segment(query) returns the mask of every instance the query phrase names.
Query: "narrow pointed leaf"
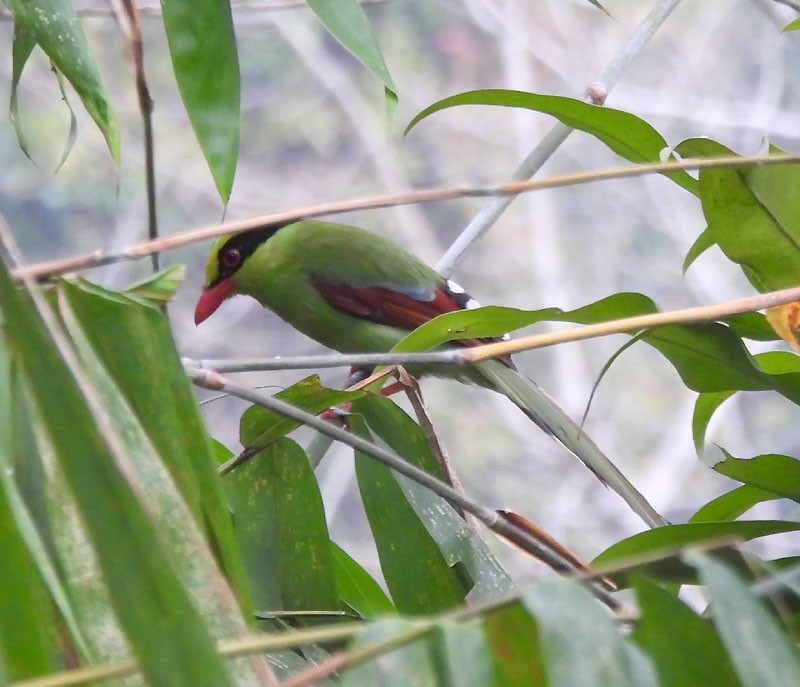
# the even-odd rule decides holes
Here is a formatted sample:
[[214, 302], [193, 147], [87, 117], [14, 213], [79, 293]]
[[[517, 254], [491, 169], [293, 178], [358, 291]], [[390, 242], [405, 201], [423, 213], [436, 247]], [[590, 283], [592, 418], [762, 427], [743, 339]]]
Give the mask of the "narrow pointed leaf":
[[[298, 427], [301, 423], [258, 405], [253, 405], [244, 412], [240, 420], [239, 440], [245, 448], [255, 448], [264, 447], [281, 438]], [[346, 403], [362, 396], [362, 391], [345, 391], [325, 388], [320, 384], [319, 375], [312, 375], [277, 393], [275, 397], [303, 410], [316, 414], [342, 403]]]
[[[595, 137], [623, 158], [635, 163], [659, 162], [661, 153], [668, 145], [664, 138], [646, 121], [628, 112], [594, 105], [572, 98], [501, 89], [487, 89], [463, 93], [443, 99], [429, 106], [416, 115], [406, 127], [406, 133], [420, 121], [434, 113], [450, 107], [465, 105], [488, 105], [529, 109], [554, 116], [567, 126], [583, 131]], [[697, 181], [684, 171], [664, 174], [692, 193], [697, 193]]]
[[727, 520], [734, 520], [738, 518], [758, 503], [779, 498], [776, 493], [748, 485], [743, 485], [712, 500], [705, 504], [689, 519], [689, 523], [710, 522], [717, 522]]
[[637, 577], [634, 585], [641, 617], [632, 636], [633, 640], [643, 648], [654, 661], [659, 675], [660, 687], [706, 687], [712, 684], [716, 687], [740, 687], [722, 642], [709, 621], [698, 616], [676, 596], [645, 578]]
[[682, 265], [682, 273], [685, 274], [693, 263], [698, 258], [708, 249], [715, 245], [714, 239], [711, 233], [708, 229], [704, 229], [692, 245], [686, 255]]
[[393, 349], [399, 352], [426, 350], [456, 338], [476, 338], [497, 336], [543, 321], [558, 321], [588, 324], [655, 312], [656, 308], [652, 300], [638, 293], [618, 293], [577, 309], [569, 311], [553, 308], [529, 311], [497, 306], [490, 306], [444, 314], [426, 323], [409, 334]]
[[[451, 568], [462, 567], [471, 584], [469, 600], [473, 602], [482, 598], [495, 598], [501, 594], [513, 593], [516, 589], [515, 585], [477, 534], [468, 527], [464, 519], [445, 500], [402, 475], [397, 475], [396, 479], [407, 499], [434, 540]], [[381, 396], [371, 396], [369, 402], [360, 404], [359, 408], [371, 431], [398, 454], [413, 464], [433, 474], [440, 474], [440, 468], [419, 425], [391, 400]]]
[[585, 587], [572, 580], [561, 578], [546, 581], [537, 585], [523, 596], [523, 602], [537, 620], [548, 684], [552, 687], [605, 687], [612, 685], [619, 687], [654, 687], [658, 684], [653, 666], [641, 650], [624, 638], [622, 633], [598, 602]]
[[800, 683], [800, 661], [794, 644], [775, 618], [748, 588], [744, 580], [723, 563], [709, 555], [698, 552], [692, 552], [686, 555], [687, 561], [696, 567], [709, 596], [711, 616], [738, 675], [744, 687], [794, 687]]
[[[758, 290], [767, 291], [796, 286], [800, 262], [800, 201], [794, 190], [800, 182], [800, 168], [796, 165], [753, 165], [745, 167], [709, 168], [701, 170], [699, 178], [700, 199], [708, 226], [709, 239], [719, 246], [728, 258], [741, 266], [745, 275]], [[707, 156], [734, 155], [733, 151], [709, 139], [690, 139], [676, 147], [680, 152], [702, 157]], [[782, 153], [779, 149], [773, 148], [769, 152]]]
[[492, 652], [494, 685], [498, 687], [517, 687], [521, 685], [536, 685], [545, 684], [545, 671], [542, 658], [538, 627], [530, 612], [518, 602], [492, 611], [484, 621], [484, 626]]
[[85, 355], [97, 357], [112, 377], [132, 409], [191, 510], [199, 527], [206, 529], [231, 583], [240, 593], [244, 593], [244, 579], [228, 513], [195, 398], [182, 368], [167, 319], [157, 307], [145, 304], [122, 293], [115, 293], [82, 280], [74, 282], [65, 281], [59, 284], [70, 310], [74, 315], [91, 348]]
[[19, 110], [18, 93], [18, 88], [24, 67], [36, 44], [33, 34], [23, 25], [15, 22], [12, 52], [12, 74], [9, 107], [9, 116], [15, 132], [21, 150], [28, 158], [32, 159]]
[[216, 687], [229, 684], [227, 672], [217, 654], [206, 624], [182, 587], [155, 530], [156, 524], [150, 520], [127, 477], [119, 469], [120, 455], [106, 443], [106, 438], [97, 427], [95, 416], [88, 406], [84, 391], [91, 392], [87, 386], [81, 388], [51, 340], [30, 299], [13, 285], [5, 269], [0, 267], [0, 303], [5, 321], [15, 323], [6, 330], [11, 348], [25, 375], [39, 416], [45, 424], [59, 465], [73, 493], [99, 559], [120, 622], [147, 679], [153, 684], [189, 684]]
[[184, 105], [223, 202], [227, 203], [232, 187], [238, 156], [240, 129], [240, 76], [237, 49], [229, 1], [225, 0], [162, 0], [163, 18], [175, 75]]
[[642, 339], [663, 354], [675, 368], [685, 385], [693, 390], [703, 392], [715, 392], [731, 390], [766, 390], [772, 386], [766, 374], [758, 367], [738, 336], [724, 325], [709, 323], [682, 326], [672, 325], [656, 328], [645, 333]]
[[4, 485], [0, 483], [0, 540], [2, 544], [2, 556], [3, 584], [0, 593], [0, 660], [4, 661], [9, 678], [13, 680], [23, 680], [48, 673], [55, 668], [56, 640], [53, 630], [52, 606], [35, 561], [32, 557], [16, 524], [13, 512]]
[[[378, 551], [382, 571], [393, 601], [399, 612], [410, 614], [427, 614], [451, 608], [462, 601], [467, 591], [456, 572], [450, 568], [443, 554], [408, 501], [394, 473], [388, 468], [367, 456], [356, 453], [356, 474], [360, 493]], [[372, 400], [366, 397], [353, 402], [353, 414], [348, 418], [352, 432], [369, 439], [373, 438], [360, 414]]]
[[375, 76], [380, 80], [384, 87], [387, 101], [387, 118], [390, 119], [397, 101], [396, 89], [368, 19], [361, 4], [356, 0], [306, 0], [308, 5], [332, 35], [360, 61]]
[[171, 300], [185, 276], [186, 268], [182, 263], [163, 270], [155, 274], [149, 275], [141, 280], [128, 286], [124, 290], [125, 294], [146, 304], [158, 306]]
[[395, 609], [392, 603], [378, 583], [351, 557], [339, 546], [331, 541], [331, 546], [338, 592], [341, 600], [350, 608], [364, 618], [374, 618], [379, 616], [393, 613]]
[[340, 606], [330, 542], [321, 498], [316, 480], [306, 456], [297, 444], [283, 438], [257, 454], [249, 461], [224, 477], [231, 502], [236, 530], [256, 608], [260, 612], [287, 610], [294, 611], [339, 610]]
[[101, 81], [99, 72], [79, 19], [70, 0], [4, 0], [14, 17], [15, 23], [22, 27], [47, 55], [53, 64], [67, 79], [78, 94], [85, 108], [102, 132], [114, 161], [119, 163], [119, 133], [114, 113]]
[[790, 456], [777, 454], [760, 455], [750, 459], [738, 459], [723, 449], [726, 459], [713, 465], [715, 471], [749, 485], [771, 492], [776, 496], [782, 496], [800, 503], [800, 461]]
[[642, 532], [616, 543], [609, 547], [592, 561], [592, 566], [607, 566], [631, 557], [655, 554], [706, 542], [729, 538], [737, 538], [745, 541], [769, 535], [800, 530], [800, 523], [777, 520], [752, 520], [748, 521], [716, 522], [703, 522], [671, 525]]
[[480, 625], [442, 621], [432, 635], [429, 644], [431, 648], [432, 659], [438, 676], [438, 684], [444, 687], [484, 687], [490, 684], [491, 662], [486, 637]]

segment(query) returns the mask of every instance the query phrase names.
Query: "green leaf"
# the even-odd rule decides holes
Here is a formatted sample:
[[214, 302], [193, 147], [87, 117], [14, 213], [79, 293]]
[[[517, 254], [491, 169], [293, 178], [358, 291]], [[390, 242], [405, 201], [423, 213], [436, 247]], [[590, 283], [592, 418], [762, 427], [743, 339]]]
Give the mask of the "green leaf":
[[380, 586], [357, 562], [335, 543], [331, 541], [331, 549], [333, 557], [337, 587], [340, 599], [363, 618], [372, 618], [393, 613], [395, 608]]
[[219, 193], [225, 204], [229, 199], [237, 164], [240, 133], [240, 76], [236, 41], [229, 2], [225, 0], [162, 0], [163, 18], [175, 75], [184, 105], [201, 148], [205, 156]]
[[723, 321], [737, 334], [743, 338], [759, 341], [776, 341], [780, 339], [778, 335], [766, 320], [765, 316], [761, 313], [755, 312], [750, 312], [726, 317]]
[[[384, 579], [398, 611], [408, 614], [428, 614], [448, 609], [461, 603], [467, 591], [456, 570], [450, 568], [438, 546], [408, 501], [393, 472], [370, 457], [356, 452], [356, 474], [360, 493], [377, 548]], [[349, 423], [353, 433], [368, 439], [372, 438], [362, 415], [375, 400], [368, 396], [354, 401]]]
[[491, 683], [490, 677], [491, 663], [485, 634], [480, 626], [449, 621], [444, 621], [439, 624], [429, 640], [432, 658], [438, 677], [436, 684], [448, 687], [485, 687]]
[[364, 65], [384, 85], [387, 108], [387, 120], [391, 119], [397, 100], [396, 89], [368, 19], [360, 3], [356, 0], [306, 0], [308, 5], [332, 35]]
[[[2, 541], [3, 583], [0, 593], [0, 659], [4, 664], [10, 680], [23, 680], [51, 672], [55, 667], [56, 641], [52, 628], [53, 624], [52, 609], [42, 578], [19, 530], [4, 485], [0, 483], [0, 541]], [[7, 459], [3, 459], [2, 466], [7, 465]]]
[[[7, 6], [14, 16], [15, 23], [27, 32], [24, 41], [25, 47], [19, 51], [21, 57], [28, 48], [30, 40], [34, 40], [47, 55], [53, 64], [67, 79], [78, 94], [85, 108], [102, 132], [114, 161], [119, 164], [119, 133], [114, 113], [101, 82], [100, 75], [76, 12], [69, 0], [4, 0]], [[18, 66], [20, 73], [25, 60]]]
[[545, 685], [544, 669], [539, 641], [538, 627], [535, 621], [519, 601], [493, 611], [485, 619], [484, 626], [492, 652], [494, 680], [492, 684], [498, 687], [517, 687], [521, 685]]
[[109, 373], [125, 397], [192, 512], [198, 525], [206, 530], [231, 583], [240, 594], [244, 592], [244, 577], [229, 518], [204, 427], [192, 390], [181, 365], [167, 318], [158, 308], [145, 305], [121, 293], [112, 292], [82, 280], [60, 282], [59, 287], [92, 350], [85, 353], [89, 358], [96, 356]]
[[641, 617], [632, 636], [633, 640], [646, 651], [655, 663], [661, 687], [739, 687], [739, 683], [720, 639], [709, 621], [698, 616], [676, 596], [645, 578], [636, 576], [634, 586]]
[[[756, 166], [701, 169], [699, 180], [700, 197], [710, 236], [728, 258], [741, 266], [746, 276], [755, 287], [764, 292], [796, 285], [800, 261], [800, 199], [793, 191], [800, 182], [800, 169], [795, 165], [762, 165]], [[686, 144], [707, 155], [734, 155], [729, 149], [712, 141], [695, 141]], [[772, 147], [771, 152], [783, 152]]]
[[788, 23], [782, 30], [784, 32], [795, 31], [800, 30], [800, 17]]
[[775, 454], [762, 455], [749, 459], [737, 459], [723, 449], [726, 459], [712, 466], [715, 471], [742, 482], [772, 493], [776, 496], [782, 496], [800, 503], [800, 461], [790, 456]]
[[732, 390], [725, 391], [700, 393], [696, 400], [693, 413], [692, 424], [692, 432], [694, 445], [698, 456], [702, 456], [704, 452], [706, 432], [711, 419], [718, 408], [736, 392]]
[[[401, 475], [395, 475], [396, 479], [408, 501], [444, 556], [446, 563], [452, 570], [459, 571], [462, 578], [469, 586], [469, 600], [473, 602], [485, 598], [495, 598], [502, 594], [511, 594], [516, 590], [515, 585], [491, 553], [485, 543], [466, 523], [463, 517], [446, 501], [426, 488]], [[388, 398], [373, 395], [368, 402], [359, 405], [360, 411], [369, 428], [377, 437], [410, 463], [430, 473], [440, 475], [440, 469], [421, 428], [407, 414]]]
[[655, 672], [648, 658], [634, 645], [628, 642], [600, 604], [583, 585], [566, 578], [557, 578], [538, 584], [523, 596], [523, 604], [533, 613], [538, 626], [548, 684], [552, 687], [605, 687], [612, 685], [619, 687], [655, 687], [657, 683]]
[[19, 106], [17, 92], [23, 69], [36, 45], [36, 41], [32, 33], [19, 23], [15, 23], [12, 50], [12, 75], [9, 106], [9, 114], [20, 148], [27, 158], [32, 160], [19, 112]]
[[263, 450], [246, 463], [224, 477], [234, 515], [235, 526], [254, 602], [259, 612], [287, 610], [293, 611], [340, 610], [333, 557], [319, 488], [305, 454], [297, 444], [287, 439], [281, 439]]
[[600, 10], [610, 18], [613, 18], [611, 14], [602, 6], [598, 0], [586, 0], [595, 7]]
[[633, 557], [652, 556], [658, 553], [670, 553], [674, 550], [717, 540], [734, 538], [746, 541], [773, 534], [800, 530], [800, 523], [776, 520], [753, 520], [749, 521], [715, 522], [697, 522], [665, 526], [638, 533], [612, 545], [594, 559], [591, 565], [595, 567], [608, 567]]
[[367, 685], [379, 685], [383, 687], [399, 687], [439, 685], [427, 638], [397, 645], [401, 639], [416, 635], [431, 625], [426, 622], [392, 618], [370, 623], [358, 635], [348, 648], [352, 652], [381, 647], [385, 647], [374, 659], [346, 670], [342, 677], [342, 686], [347, 687], [363, 687]]
[[146, 304], [158, 306], [171, 300], [185, 276], [186, 268], [182, 263], [165, 269], [155, 274], [148, 275], [143, 279], [130, 285], [124, 289], [125, 294]]
[[[240, 421], [240, 442], [247, 448], [255, 448], [264, 447], [284, 436], [298, 427], [301, 423], [257, 405], [253, 405], [244, 412]], [[277, 393], [275, 397], [303, 410], [315, 414], [342, 403], [346, 403], [362, 396], [362, 391], [344, 391], [329, 389], [321, 386], [318, 375], [312, 375]]]
[[154, 684], [186, 684], [216, 686], [229, 684], [228, 674], [218, 655], [207, 625], [182, 586], [152, 521], [138, 498], [141, 485], [133, 486], [121, 450], [120, 428], [112, 427], [96, 393], [87, 379], [77, 380], [75, 366], [69, 368], [63, 356], [72, 354], [64, 346], [57, 348], [28, 294], [17, 290], [4, 267], [0, 267], [0, 303], [5, 321], [15, 323], [6, 329], [11, 349], [25, 376], [38, 418], [47, 431], [54, 457], [72, 492], [98, 558], [120, 623], [148, 681]]
[[772, 492], [747, 485], [743, 485], [712, 500], [705, 504], [688, 520], [692, 523], [703, 522], [717, 522], [727, 520], [735, 520], [755, 505], [764, 501], [776, 499], [778, 495]]
[[[635, 163], [659, 162], [662, 151], [669, 146], [664, 138], [647, 122], [628, 112], [590, 104], [581, 100], [560, 96], [552, 96], [518, 91], [497, 89], [488, 89], [466, 92], [443, 99], [429, 106], [416, 115], [406, 127], [406, 134], [421, 120], [436, 112], [455, 106], [466, 105], [487, 105], [528, 109], [552, 115], [569, 127], [583, 131], [594, 136], [623, 158]], [[683, 170], [664, 174], [689, 191], [697, 195], [697, 181]]]
[[393, 350], [399, 352], [426, 350], [453, 339], [493, 337], [543, 321], [560, 321], [587, 324], [654, 312], [656, 308], [652, 300], [638, 293], [618, 293], [577, 309], [566, 311], [554, 307], [531, 311], [498, 306], [489, 306], [443, 314], [426, 323], [406, 336]]
[[686, 553], [686, 560], [697, 568], [709, 598], [711, 616], [729, 656], [744, 687], [762, 687], [766, 685], [777, 687], [794, 687], [800, 683], [800, 665], [794, 644], [780, 626], [775, 618], [752, 593], [744, 581], [726, 565], [709, 555], [698, 552]]
[[676, 369], [685, 385], [693, 390], [701, 392], [717, 392], [731, 390], [765, 390], [771, 387], [770, 381], [763, 371], [758, 367], [740, 339], [728, 327], [715, 323], [678, 326], [670, 325], [653, 329], [643, 335], [642, 339], [662, 353]]
[[682, 266], [682, 275], [686, 273], [695, 260], [716, 243], [711, 232], [706, 228], [701, 233], [690, 248], [685, 257]]
[[769, 377], [770, 387], [794, 403], [800, 405], [800, 357], [790, 351], [770, 351], [753, 356], [759, 366]]

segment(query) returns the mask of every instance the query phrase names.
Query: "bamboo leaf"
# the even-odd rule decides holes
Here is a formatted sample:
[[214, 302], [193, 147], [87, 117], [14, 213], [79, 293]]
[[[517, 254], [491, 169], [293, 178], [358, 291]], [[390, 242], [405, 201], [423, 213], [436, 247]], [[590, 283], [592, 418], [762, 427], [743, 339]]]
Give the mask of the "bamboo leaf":
[[775, 496], [782, 496], [800, 503], [800, 461], [790, 456], [775, 454], [762, 455], [749, 459], [738, 459], [723, 449], [721, 449], [726, 457], [723, 461], [716, 463], [713, 467], [715, 471], [744, 483], [772, 493]]
[[541, 685], [546, 684], [538, 627], [534, 619], [521, 603], [518, 602], [498, 609], [488, 615], [483, 623], [492, 652], [494, 683], [498, 687], [517, 687], [521, 685]]
[[727, 520], [735, 520], [757, 504], [761, 502], [778, 498], [776, 493], [768, 491], [747, 485], [743, 485], [712, 500], [705, 504], [689, 519], [689, 523], [710, 522], [715, 522]]
[[640, 649], [626, 640], [610, 618], [586, 588], [572, 580], [561, 578], [539, 583], [523, 596], [523, 603], [535, 617], [538, 626], [548, 684], [553, 687], [605, 687], [609, 685], [637, 687], [654, 687], [658, 684], [653, 665]]
[[286, 611], [340, 610], [333, 559], [322, 502], [317, 483], [305, 453], [297, 444], [282, 438], [224, 477], [233, 510], [236, 530], [254, 602], [259, 612]]
[[[572, 98], [501, 89], [486, 89], [466, 92], [440, 100], [424, 109], [413, 118], [406, 128], [406, 134], [420, 121], [432, 114], [451, 107], [465, 105], [486, 105], [529, 109], [554, 116], [567, 126], [583, 131], [595, 137], [609, 147], [613, 152], [634, 163], [659, 162], [662, 151], [669, 147], [664, 138], [646, 121], [628, 112], [594, 105]], [[684, 171], [664, 173], [671, 179], [692, 193], [697, 193], [697, 181]]]
[[161, 4], [166, 32], [175, 75], [184, 105], [223, 202], [228, 203], [237, 165], [240, 131], [240, 77], [237, 48], [229, 2], [225, 0], [163, 0]]
[[341, 600], [363, 618], [372, 618], [393, 613], [395, 608], [380, 586], [362, 567], [339, 546], [332, 542], [331, 547], [333, 558], [338, 592]]
[[607, 566], [632, 557], [655, 554], [715, 540], [735, 538], [747, 541], [767, 535], [800, 530], [800, 523], [778, 520], [752, 520], [748, 521], [710, 522], [697, 522], [665, 526], [638, 533], [612, 545], [593, 560], [592, 566]]
[[[267, 446], [300, 426], [299, 422], [254, 404], [244, 412], [240, 420], [239, 439], [245, 448], [259, 448]], [[277, 393], [275, 397], [292, 405], [311, 413], [317, 414], [334, 406], [351, 401], [364, 395], [362, 391], [344, 391], [325, 388], [321, 384], [318, 375], [312, 375]]]
[[333, 36], [348, 50], [376, 77], [383, 83], [386, 99], [387, 119], [391, 119], [392, 114], [397, 103], [396, 89], [368, 19], [361, 4], [356, 0], [306, 0], [308, 5]]
[[[451, 569], [461, 571], [465, 584], [469, 584], [469, 600], [474, 601], [484, 598], [495, 598], [499, 595], [513, 593], [516, 589], [513, 582], [477, 534], [468, 527], [464, 519], [445, 500], [402, 475], [395, 475], [396, 479], [409, 503], [439, 548]], [[420, 427], [405, 412], [389, 399], [379, 396], [372, 396], [368, 402], [359, 405], [359, 409], [370, 430], [398, 454], [414, 465], [433, 474], [440, 474], [440, 468]]]
[[736, 671], [744, 687], [793, 687], [800, 683], [800, 664], [795, 647], [774, 617], [752, 593], [743, 580], [725, 564], [712, 556], [698, 552], [686, 553], [687, 561], [696, 567], [709, 596], [711, 616]]
[[6, 330], [11, 349], [25, 376], [38, 414], [47, 430], [58, 463], [73, 493], [102, 567], [119, 620], [147, 678], [154, 684], [227, 685], [229, 680], [204, 621], [198, 613], [181, 585], [151, 521], [137, 497], [136, 487], [129, 482], [129, 476], [120, 471], [122, 455], [106, 443], [109, 437], [98, 428], [95, 413], [100, 412], [96, 405], [88, 406], [85, 393], [93, 393], [83, 380], [80, 385], [62, 357], [65, 351], [56, 349], [30, 299], [13, 285], [4, 267], [0, 267], [0, 303], [5, 321], [15, 323]]
[[[382, 572], [395, 605], [402, 614], [427, 614], [451, 608], [462, 601], [467, 591], [455, 571], [450, 568], [443, 554], [408, 501], [394, 473], [369, 457], [356, 452], [356, 474], [360, 493], [378, 551]], [[361, 415], [373, 400], [367, 397], [354, 401], [349, 423], [353, 433], [368, 439], [373, 439]]]
[[135, 416], [159, 457], [153, 464], [163, 461], [182, 498], [190, 508], [198, 526], [205, 529], [232, 584], [246, 605], [243, 573], [222, 491], [210, 452], [205, 430], [193, 393], [181, 366], [167, 319], [157, 307], [144, 304], [122, 293], [112, 292], [82, 280], [61, 282], [62, 308], [68, 308], [80, 329], [73, 328], [73, 335], [85, 337], [84, 357], [89, 363], [96, 358], [113, 379]]
[[[4, 0], [7, 6], [14, 16], [15, 24], [25, 30], [25, 50], [20, 49], [20, 57], [29, 52], [29, 42], [32, 38], [47, 55], [53, 64], [67, 79], [78, 94], [85, 108], [102, 132], [114, 162], [119, 163], [119, 133], [114, 113], [101, 81], [100, 75], [77, 14], [69, 0]], [[19, 74], [25, 61], [23, 58], [19, 64]]]
[[712, 684], [716, 687], [740, 687], [722, 642], [709, 621], [698, 616], [676, 596], [645, 578], [636, 577], [634, 583], [641, 618], [631, 638], [652, 657], [658, 673], [661, 687], [706, 687]]

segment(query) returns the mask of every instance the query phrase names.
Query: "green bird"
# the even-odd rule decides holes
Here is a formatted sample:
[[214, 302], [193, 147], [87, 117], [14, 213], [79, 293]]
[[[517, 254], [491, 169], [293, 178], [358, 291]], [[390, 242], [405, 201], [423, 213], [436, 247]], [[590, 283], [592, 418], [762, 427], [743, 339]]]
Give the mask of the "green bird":
[[[307, 336], [332, 349], [345, 353], [387, 352], [415, 328], [442, 314], [479, 306], [460, 286], [445, 278], [398, 245], [365, 229], [329, 222], [305, 220], [287, 224], [273, 224], [251, 231], [221, 237], [213, 244], [206, 267], [206, 284], [196, 304], [195, 324], [205, 321], [227, 298], [239, 294], [249, 295]], [[483, 361], [469, 368], [466, 379], [505, 395], [538, 425], [558, 439], [604, 482], [613, 488], [651, 528], [666, 522], [575, 422], [543, 390], [517, 372], [510, 358]], [[456, 377], [465, 382], [464, 369], [440, 366], [411, 368], [412, 374], [430, 373]], [[471, 346], [488, 340], [466, 339], [448, 344]]]

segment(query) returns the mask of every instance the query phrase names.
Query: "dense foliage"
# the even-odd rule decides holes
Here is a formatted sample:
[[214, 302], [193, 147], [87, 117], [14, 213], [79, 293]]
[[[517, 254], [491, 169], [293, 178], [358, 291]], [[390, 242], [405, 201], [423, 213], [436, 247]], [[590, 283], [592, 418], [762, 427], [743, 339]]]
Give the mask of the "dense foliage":
[[[295, 684], [790, 686], [800, 684], [800, 556], [775, 557], [744, 544], [767, 535], [790, 537], [797, 552], [800, 463], [795, 455], [726, 456], [711, 469], [734, 480], [726, 493], [709, 500], [685, 521], [640, 532], [610, 545], [584, 570], [555, 546], [550, 563], [573, 574], [543, 574], [538, 582], [521, 585], [499, 561], [480, 522], [525, 546], [534, 535], [467, 495], [463, 503], [387, 466], [386, 457], [397, 457], [439, 479], [445, 478], [427, 418], [373, 392], [327, 390], [312, 374], [274, 396], [314, 415], [340, 402], [352, 403], [345, 440], [355, 444], [355, 476], [381, 570], [376, 576], [331, 538], [314, 465], [295, 434], [303, 419], [286, 417], [263, 390], [243, 396], [262, 400], [241, 415], [239, 457], [208, 434], [190, 382], [238, 394], [237, 385], [181, 359], [166, 308], [183, 274], [172, 267], [122, 290], [102, 287], [81, 277], [55, 277], [42, 286], [26, 275], [9, 231], [0, 226], [5, 261], [0, 269], [0, 434], [0, 564], [0, 684], [19, 684], [47, 675], [51, 685], [88, 683], [134, 673], [150, 685]], [[408, 132], [425, 126], [443, 111], [468, 105], [542, 112], [596, 139], [632, 167], [669, 160], [731, 158], [726, 166], [661, 170], [693, 203], [699, 201], [706, 225], [686, 257], [684, 269], [715, 246], [758, 294], [797, 286], [800, 279], [800, 169], [795, 163], [735, 164], [735, 152], [708, 137], [671, 142], [637, 114], [562, 96], [493, 88], [465, 91], [430, 104], [408, 122]], [[630, 345], [649, 345], [675, 368], [687, 393], [696, 394], [691, 431], [698, 454], [703, 453], [709, 424], [722, 404], [738, 392], [769, 391], [800, 407], [800, 358], [780, 340], [795, 344], [796, 304], [760, 312], [683, 317], [654, 328], [629, 327]], [[238, 156], [241, 82], [230, 6], [218, 0], [163, 0], [163, 20], [178, 88], [223, 203], [232, 191]], [[69, 0], [3, 0], [14, 19], [11, 113], [22, 149], [28, 149], [16, 88], [35, 45], [46, 54], [63, 88], [67, 82], [104, 136], [112, 160], [121, 154], [116, 118], [79, 17]], [[545, 321], [589, 324], [658, 313], [652, 297], [621, 291], [568, 310], [489, 307], [442, 317], [410, 335], [403, 350], [426, 350], [454, 336], [492, 336]], [[327, 30], [364, 65], [383, 91], [382, 116], [397, 117], [398, 93], [363, 8], [354, 0], [307, 1]], [[751, 508], [775, 501], [774, 519], [755, 518]], [[762, 151], [773, 158], [785, 154], [773, 144]], [[586, 8], [604, 18], [597, 2]], [[754, 353], [753, 341], [771, 345]]]

